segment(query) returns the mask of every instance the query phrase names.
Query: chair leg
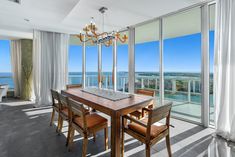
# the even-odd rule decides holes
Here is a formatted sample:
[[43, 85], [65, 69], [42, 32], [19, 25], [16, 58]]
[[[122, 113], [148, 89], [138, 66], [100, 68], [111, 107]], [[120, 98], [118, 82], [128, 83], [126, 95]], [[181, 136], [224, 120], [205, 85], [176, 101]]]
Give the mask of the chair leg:
[[61, 117], [59, 130], [59, 133], [62, 133], [63, 122], [63, 118]]
[[55, 109], [53, 109], [51, 116], [50, 126], [52, 126], [52, 124], [54, 120]]
[[58, 117], [58, 122], [56, 131], [59, 135], [59, 131], [61, 120], [60, 114]]
[[68, 129], [67, 138], [66, 142], [66, 146], [68, 146], [69, 141], [71, 133], [70, 134], [71, 130], [71, 126], [69, 122]]
[[166, 144], [169, 157], [173, 156], [172, 155], [171, 151], [170, 138], [169, 133], [166, 137]]
[[86, 157], [87, 151], [88, 139], [86, 135], [85, 136], [83, 142], [82, 155], [82, 157]]
[[149, 144], [146, 144], [146, 157], [150, 157], [151, 151], [150, 153], [151, 150], [149, 149], [151, 149]]
[[108, 150], [108, 125], [104, 130], [105, 138], [104, 136], [105, 140], [104, 138], [105, 142], [105, 150]]
[[75, 131], [74, 128], [71, 127], [70, 129], [69, 142], [68, 143], [69, 151], [71, 151], [73, 142], [74, 136]]
[[142, 117], [145, 117], [145, 112], [146, 111], [142, 110]]
[[93, 136], [93, 141], [96, 142], [96, 133], [94, 131]]

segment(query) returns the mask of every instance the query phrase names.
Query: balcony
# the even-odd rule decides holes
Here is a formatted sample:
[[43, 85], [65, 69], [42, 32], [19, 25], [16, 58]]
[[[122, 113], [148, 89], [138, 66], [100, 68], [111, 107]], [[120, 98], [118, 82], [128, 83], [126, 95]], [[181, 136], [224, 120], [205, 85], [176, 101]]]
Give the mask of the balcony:
[[[196, 76], [182, 76], [182, 74], [168, 74], [170, 73], [164, 75], [164, 87], [165, 85], [164, 94], [164, 99], [169, 101], [173, 101], [172, 116], [182, 119], [186, 119], [192, 121], [200, 123], [201, 121], [201, 82], [199, 74], [192, 74]], [[156, 92], [156, 98], [159, 102], [159, 77], [156, 73], [155, 76], [147, 76], [145, 72], [145, 74], [136, 74], [135, 79], [135, 89], [154, 89]], [[117, 91], [128, 92], [128, 80], [127, 73], [123, 72], [118, 75], [117, 79]], [[214, 114], [213, 95], [213, 79], [211, 76], [210, 81], [210, 123], [214, 123], [214, 117], [213, 119]], [[86, 86], [89, 87], [94, 86], [98, 86], [97, 74], [93, 73], [86, 74]], [[82, 73], [69, 73], [69, 84], [73, 84], [82, 83]], [[103, 88], [112, 89], [112, 73], [106, 73], [103, 76]], [[188, 74], [183, 74], [186, 75]]]

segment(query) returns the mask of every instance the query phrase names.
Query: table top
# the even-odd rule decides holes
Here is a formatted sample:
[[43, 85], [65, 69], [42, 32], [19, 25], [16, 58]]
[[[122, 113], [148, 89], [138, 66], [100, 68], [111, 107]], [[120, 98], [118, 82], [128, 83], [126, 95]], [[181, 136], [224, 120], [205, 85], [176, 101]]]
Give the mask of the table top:
[[[73, 89], [63, 90], [62, 93], [73, 99], [98, 110], [101, 108], [104, 109], [106, 109], [106, 112], [118, 111], [123, 112], [121, 111], [129, 112], [126, 110], [130, 109], [133, 110], [138, 109], [144, 106], [146, 106], [153, 102], [153, 97], [140, 95], [133, 94], [132, 96], [124, 99], [114, 101], [92, 94], [83, 91], [83, 89], [79, 88], [75, 88]], [[128, 111], [131, 112], [133, 111]]]
[[100, 97], [111, 100], [112, 101], [117, 101], [131, 97], [132, 95], [128, 93], [118, 92], [120, 91], [115, 91], [108, 89], [101, 89], [94, 87], [90, 88], [86, 88], [81, 90], [84, 92], [86, 92]]

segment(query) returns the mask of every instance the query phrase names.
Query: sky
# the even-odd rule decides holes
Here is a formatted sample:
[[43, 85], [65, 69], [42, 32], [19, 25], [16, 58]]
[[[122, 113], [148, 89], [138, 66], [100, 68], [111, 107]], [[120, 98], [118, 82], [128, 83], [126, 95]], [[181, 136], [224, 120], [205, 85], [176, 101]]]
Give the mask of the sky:
[[0, 40], [0, 72], [10, 72], [11, 70], [10, 55], [10, 41], [8, 40]]
[[[201, 34], [194, 34], [185, 36], [174, 38], [164, 40], [164, 72], [200, 72], [201, 70]], [[148, 43], [135, 44], [135, 65], [136, 72], [159, 72], [159, 42], [146, 42]], [[69, 50], [69, 72], [82, 72], [82, 47], [78, 46], [70, 45]], [[0, 72], [11, 72], [10, 53], [10, 41], [6, 40], [0, 40]], [[86, 68], [88, 72], [97, 72], [98, 58], [98, 51], [96, 46], [87, 46], [86, 49]], [[118, 45], [117, 50], [117, 71], [128, 71], [128, 45]], [[109, 71], [107, 72], [112, 72], [112, 46], [108, 47], [102, 46], [102, 68], [104, 72]], [[211, 30], [210, 35], [210, 71], [213, 71], [214, 33]]]
[[[164, 72], [201, 72], [201, 34], [196, 34], [190, 35], [174, 38], [164, 40]], [[148, 43], [135, 44], [135, 66], [136, 72], [159, 72], [159, 42], [146, 42]], [[82, 72], [82, 46], [70, 46], [69, 63], [69, 72]], [[86, 67], [88, 72], [96, 72], [98, 63], [98, 54], [96, 46], [90, 46], [86, 48]], [[128, 45], [118, 45], [117, 50], [117, 71], [128, 71]], [[108, 47], [102, 46], [102, 67], [103, 71], [107, 72], [112, 72], [112, 47]], [[213, 71], [214, 34], [215, 32], [210, 32], [210, 71]]]

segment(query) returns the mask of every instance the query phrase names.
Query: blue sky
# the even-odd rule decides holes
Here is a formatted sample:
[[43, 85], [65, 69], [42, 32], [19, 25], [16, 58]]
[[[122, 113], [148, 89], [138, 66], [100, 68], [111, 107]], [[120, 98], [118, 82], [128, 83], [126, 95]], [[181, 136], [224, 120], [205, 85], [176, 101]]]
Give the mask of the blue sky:
[[11, 70], [10, 55], [10, 41], [8, 40], [0, 40], [0, 72], [10, 72]]
[[[201, 41], [200, 43], [201, 35], [199, 34], [190, 35], [174, 38], [168, 39], [164, 41], [164, 71], [169, 72], [200, 72], [201, 64], [201, 55], [200, 51], [201, 47]], [[137, 72], [159, 72], [159, 42], [149, 42], [147, 43], [136, 44], [135, 49], [135, 60], [136, 68], [135, 66]], [[82, 46], [75, 46], [71, 45], [69, 49], [69, 72], [81, 72], [82, 68]], [[0, 72], [11, 72], [10, 57], [10, 42], [6, 40], [0, 40]], [[88, 46], [86, 49], [87, 54], [86, 58], [86, 67], [88, 72], [92, 72], [97, 71], [98, 57], [97, 46]], [[119, 45], [117, 48], [117, 71], [128, 71], [128, 49], [127, 45]], [[112, 47], [107, 47], [103, 46], [102, 51], [102, 67], [103, 71], [112, 71]], [[214, 37], [214, 32], [210, 32], [210, 71], [214, 70], [213, 69], [213, 55], [214, 47], [213, 43]]]

